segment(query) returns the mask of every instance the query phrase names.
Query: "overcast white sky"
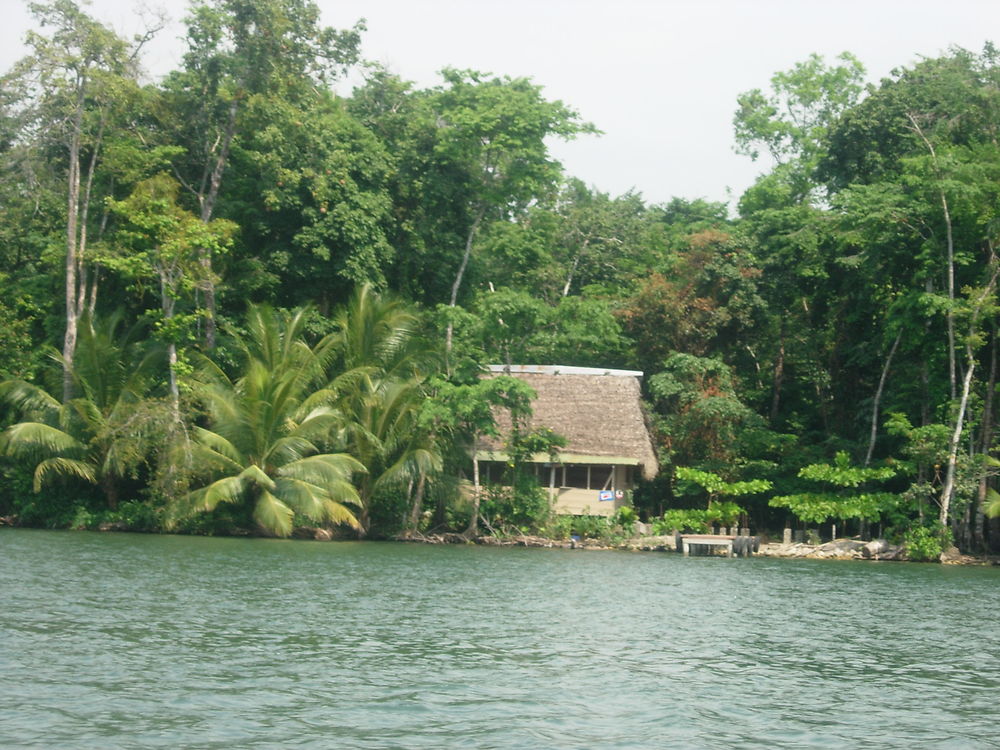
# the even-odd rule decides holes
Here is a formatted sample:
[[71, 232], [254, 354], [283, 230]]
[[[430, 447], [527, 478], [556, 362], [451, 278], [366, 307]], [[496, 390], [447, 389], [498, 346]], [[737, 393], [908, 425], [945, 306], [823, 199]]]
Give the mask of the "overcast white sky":
[[[319, 0], [325, 24], [344, 28], [364, 16], [369, 26], [363, 42], [364, 55], [423, 87], [437, 84], [437, 70], [451, 66], [533, 78], [550, 98], [564, 100], [605, 133], [552, 147], [570, 173], [613, 195], [635, 188], [651, 203], [664, 202], [675, 196], [727, 200], [728, 190], [737, 197], [765, 167], [734, 153], [731, 120], [738, 93], [754, 87], [767, 88], [770, 76], [817, 52], [830, 59], [846, 49], [863, 60], [873, 81], [924, 56], [937, 56], [954, 44], [979, 52], [986, 40], [1000, 41], [1000, 0], [700, 0]], [[151, 73], [159, 76], [179, 63], [185, 2], [145, 0], [147, 5], [165, 7], [173, 22], [150, 48], [146, 61]], [[6, 70], [23, 52], [21, 41], [32, 21], [22, 0], [0, 0], [5, 19], [0, 29], [0, 69]], [[135, 32], [137, 0], [94, 0], [89, 11], [121, 32]]]

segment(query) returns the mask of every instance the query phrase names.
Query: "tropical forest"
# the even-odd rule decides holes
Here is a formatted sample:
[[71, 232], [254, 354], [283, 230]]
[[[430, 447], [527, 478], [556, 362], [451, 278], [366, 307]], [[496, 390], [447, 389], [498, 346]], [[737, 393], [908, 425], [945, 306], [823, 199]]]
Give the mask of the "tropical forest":
[[[555, 141], [600, 135], [599, 126], [530, 79], [461, 68], [443, 69], [436, 85], [424, 89], [360, 55], [365, 28], [328, 29], [309, 0], [196, 0], [188, 7], [182, 64], [154, 84], [142, 72], [145, 37], [122, 38], [73, 0], [32, 4], [35, 23], [24, 58], [1, 75], [0, 94], [0, 508], [5, 524], [35, 527], [289, 536], [299, 527], [324, 527], [349, 538], [383, 539], [437, 531], [566, 537], [584, 524], [702, 531], [729, 515], [762, 535], [790, 528], [896, 541], [931, 560], [952, 544], [971, 555], [1000, 551], [998, 421], [1000, 178], [1000, 50], [952, 48], [869, 83], [859, 58], [809, 56], [732, 101], [734, 147], [762, 167], [761, 177], [731, 204], [681, 197], [653, 205], [635, 191], [613, 196], [568, 174], [550, 152]], [[559, 436], [530, 429], [532, 390], [515, 377], [480, 378], [488, 365], [557, 365], [642, 370], [643, 404], [660, 467], [655, 479], [639, 483], [630, 508], [610, 520], [554, 517], [525, 458], [559, 445]], [[481, 435], [498, 436], [497, 414], [507, 415], [508, 474], [500, 486], [470, 498], [471, 447]], [[350, 73], [361, 82], [347, 95], [338, 87]]]

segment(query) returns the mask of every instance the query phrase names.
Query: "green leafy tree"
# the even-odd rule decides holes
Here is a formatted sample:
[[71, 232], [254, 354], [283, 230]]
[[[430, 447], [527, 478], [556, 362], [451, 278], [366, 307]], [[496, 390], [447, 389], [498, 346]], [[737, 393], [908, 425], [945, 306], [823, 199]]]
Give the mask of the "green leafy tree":
[[773, 485], [770, 480], [758, 479], [728, 482], [717, 474], [678, 465], [674, 471], [677, 479], [695, 484], [708, 494], [708, 512], [727, 526], [734, 524], [740, 516], [746, 513], [744, 508], [731, 501], [721, 501], [719, 497], [737, 497], [762, 493], [771, 489]]
[[35, 137], [33, 148], [53, 147], [62, 153], [55, 163], [66, 199], [61, 217], [65, 240], [64, 277], [65, 323], [62, 351], [64, 365], [63, 400], [71, 399], [73, 383], [72, 369], [81, 317], [95, 308], [96, 283], [88, 284], [88, 241], [98, 227], [91, 212], [100, 186], [99, 174], [107, 133], [114, 128], [116, 114], [120, 114], [132, 91], [137, 91], [136, 73], [127, 42], [83, 11], [73, 0], [53, 0], [47, 3], [32, 3], [31, 9], [40, 25], [53, 28], [48, 36], [30, 31], [26, 41], [31, 51], [2, 80], [10, 112], [17, 122], [19, 140]]
[[796, 180], [800, 194], [808, 194], [812, 188], [810, 174], [822, 156], [828, 131], [840, 116], [857, 102], [863, 91], [864, 66], [855, 56], [845, 52], [836, 57], [840, 64], [827, 65], [820, 55], [814, 54], [788, 71], [776, 73], [771, 80], [771, 91], [766, 94], [757, 88], [738, 96], [738, 109], [734, 117], [737, 150], [757, 160], [763, 147], [777, 164], [795, 164]]
[[[201, 318], [192, 307], [194, 291], [210, 281], [202, 278], [203, 266], [199, 261], [201, 253], [208, 248], [216, 258], [226, 252], [236, 227], [230, 222], [219, 219], [206, 223], [178, 205], [180, 186], [171, 176], [162, 173], [139, 183], [128, 198], [110, 203], [111, 210], [121, 221], [114, 238], [119, 252], [111, 252], [104, 257], [104, 265], [135, 281], [154, 278], [159, 284], [159, 307], [158, 332], [166, 344], [170, 396], [176, 420], [180, 419], [179, 409], [180, 391], [177, 372], [185, 365], [179, 360], [178, 346], [192, 339], [194, 324]], [[178, 315], [177, 304], [187, 301], [187, 314]]]
[[254, 296], [264, 295], [286, 305], [311, 300], [322, 314], [329, 315], [356, 285], [368, 284], [384, 290], [395, 256], [387, 238], [393, 208], [387, 184], [393, 163], [387, 149], [330, 94], [298, 102], [285, 99], [257, 97], [247, 104], [244, 119], [248, 132], [235, 143], [232, 155], [231, 212], [243, 228], [241, 252], [231, 259], [228, 275], [230, 286]]
[[853, 519], [864, 521], [875, 521], [899, 505], [899, 496], [894, 493], [866, 489], [865, 485], [890, 479], [896, 475], [896, 471], [892, 466], [874, 467], [853, 467], [847, 453], [839, 450], [832, 464], [825, 463], [811, 464], [799, 470], [798, 476], [820, 485], [826, 485], [834, 488], [773, 497], [770, 501], [771, 506], [788, 509], [797, 517], [807, 523], [821, 523], [831, 518], [842, 521]]
[[[325, 89], [333, 79], [356, 61], [363, 23], [343, 32], [319, 25], [319, 7], [310, 0], [198, 0], [192, 4], [187, 20], [187, 48], [182, 69], [168, 77], [164, 85], [163, 128], [175, 132], [174, 141], [186, 147], [186, 154], [174, 165], [183, 185], [196, 201], [200, 219], [208, 224], [214, 217], [237, 135], [250, 135], [243, 116], [251, 102], [261, 107], [261, 100], [275, 99], [296, 102], [325, 97]], [[208, 313], [205, 333], [207, 348], [214, 348], [216, 295], [214, 283], [204, 289], [204, 303]], [[204, 249], [201, 257], [204, 278], [212, 278], [212, 258], [209, 247]]]
[[679, 465], [701, 464], [716, 467], [732, 464], [739, 455], [741, 433], [746, 429], [762, 426], [760, 418], [741, 401], [736, 391], [732, 369], [718, 359], [698, 357], [674, 352], [664, 363], [664, 370], [649, 378], [649, 390], [662, 423], [660, 431], [664, 437], [665, 454], [672, 463]]

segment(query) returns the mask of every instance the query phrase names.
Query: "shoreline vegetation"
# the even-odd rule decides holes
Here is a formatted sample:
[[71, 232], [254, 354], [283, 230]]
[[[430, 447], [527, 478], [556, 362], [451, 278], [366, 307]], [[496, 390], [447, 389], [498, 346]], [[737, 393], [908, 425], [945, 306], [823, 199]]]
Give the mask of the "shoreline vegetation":
[[[433, 545], [472, 545], [508, 548], [549, 548], [597, 551], [662, 552], [677, 553], [674, 535], [637, 534], [629, 537], [602, 538], [592, 537], [555, 538], [523, 533], [470, 535], [456, 532], [406, 532], [395, 537], [378, 541]], [[956, 546], [944, 550], [937, 560], [910, 560], [905, 545], [888, 543], [885, 539], [862, 540], [855, 538], [840, 538], [822, 543], [795, 542], [791, 543], [771, 542], [764, 537], [753, 555], [767, 558], [915, 562], [935, 562], [951, 565], [1000, 566], [1000, 556], [978, 556], [963, 554]], [[301, 541], [338, 542], [359, 540], [334, 529], [311, 526], [296, 526], [288, 538]], [[92, 528], [67, 530], [103, 533], [173, 533], [164, 531], [148, 532], [129, 528], [121, 522], [103, 522]], [[249, 538], [274, 538], [268, 535], [256, 534], [246, 529], [233, 529], [223, 536]], [[20, 526], [15, 516], [0, 516], [0, 528], [38, 528]]]
[[[857, 57], [812, 55], [736, 98], [732, 123], [738, 152], [771, 164], [733, 205], [679, 197], [653, 205], [636, 190], [614, 197], [566, 173], [549, 148], [554, 140], [598, 136], [597, 126], [529, 78], [449, 67], [424, 88], [362, 58], [364, 25], [328, 29], [314, 0], [190, 0], [186, 50], [175, 70], [153, 83], [140, 72], [145, 36], [126, 40], [75, 0], [31, 2], [37, 28], [26, 38], [26, 55], [0, 78], [0, 515], [44, 528], [111, 528], [206, 535], [240, 533], [291, 537], [307, 526], [372, 540], [443, 529], [472, 540], [513, 533], [623, 543], [641, 521], [654, 533], [818, 528], [835, 546], [783, 550], [792, 556], [863, 555], [843, 538], [885, 538], [915, 560], [1000, 553], [1000, 294], [1000, 48], [950, 49], [871, 82]], [[549, 420], [542, 391], [509, 373], [516, 367], [617, 371], [614, 390], [583, 379], [552, 401], [563, 422]], [[642, 432], [643, 449], [619, 451], [613, 439]], [[577, 435], [572, 412], [598, 417]], [[359, 83], [349, 94], [336, 91], [353, 70]], [[627, 396], [635, 408], [630, 416], [613, 400]]]

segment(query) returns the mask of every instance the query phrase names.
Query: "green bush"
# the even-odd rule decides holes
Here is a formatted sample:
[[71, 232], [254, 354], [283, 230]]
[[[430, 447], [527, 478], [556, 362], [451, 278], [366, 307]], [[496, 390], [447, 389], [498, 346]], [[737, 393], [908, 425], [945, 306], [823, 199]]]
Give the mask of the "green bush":
[[919, 525], [913, 526], [904, 533], [904, 543], [909, 559], [915, 561], [938, 561], [944, 549], [951, 546], [952, 542], [951, 531], [938, 525], [934, 528]]
[[692, 509], [672, 509], [665, 512], [662, 517], [653, 520], [653, 534], [659, 535], [671, 534], [675, 530], [685, 533], [705, 533], [709, 531], [711, 521], [716, 518], [708, 510]]
[[603, 539], [610, 535], [612, 528], [607, 518], [603, 516], [585, 515], [572, 516], [572, 533], [582, 538]]
[[550, 518], [548, 523], [541, 529], [542, 535], [548, 538], [558, 540], [564, 540], [570, 537], [573, 529], [573, 525], [574, 517], [569, 515], [555, 515]]
[[621, 528], [622, 532], [629, 537], [634, 534], [635, 525], [638, 520], [638, 515], [634, 509], [625, 505], [618, 510], [613, 517], [613, 523]]
[[496, 529], [515, 527], [522, 532], [538, 530], [547, 524], [550, 514], [550, 508], [547, 494], [532, 478], [531, 481], [520, 481], [514, 486], [489, 485], [484, 488], [480, 506], [480, 515]]

